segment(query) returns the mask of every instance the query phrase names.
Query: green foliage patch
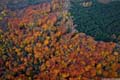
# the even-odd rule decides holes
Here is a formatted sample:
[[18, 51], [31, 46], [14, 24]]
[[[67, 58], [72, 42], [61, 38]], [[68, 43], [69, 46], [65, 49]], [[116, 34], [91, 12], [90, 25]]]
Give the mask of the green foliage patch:
[[80, 32], [83, 32], [93, 37], [97, 40], [110, 41], [118, 42], [119, 41], [120, 33], [120, 2], [112, 2], [108, 4], [103, 4], [99, 3], [96, 1], [92, 1], [92, 6], [88, 7], [84, 7], [80, 5], [83, 2], [81, 1], [75, 1], [71, 0], [71, 6], [70, 11], [73, 17], [73, 18], [75, 25], [77, 25], [76, 29]]

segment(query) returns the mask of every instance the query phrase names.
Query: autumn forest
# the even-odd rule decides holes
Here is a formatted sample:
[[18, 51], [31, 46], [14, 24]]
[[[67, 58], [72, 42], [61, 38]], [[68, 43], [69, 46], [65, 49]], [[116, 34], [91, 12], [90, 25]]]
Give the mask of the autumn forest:
[[[120, 45], [117, 43], [110, 41], [111, 42], [97, 41], [92, 37], [84, 33], [80, 32], [77, 30], [72, 18], [71, 14], [68, 9], [69, 5], [69, 0], [55, 0], [49, 1], [51, 0], [45, 0], [45, 2], [42, 2], [38, 4], [34, 4], [28, 5], [23, 5], [22, 9], [11, 9], [6, 6], [1, 4], [0, 15], [0, 80], [100, 80], [104, 78], [120, 78]], [[1, 3], [7, 4], [10, 0], [5, 0]], [[13, 0], [14, 2], [16, 1], [16, 3], [20, 1], [21, 0]], [[21, 6], [17, 4], [19, 8]], [[34, 1], [35, 0], [30, 0], [30, 1]], [[25, 1], [27, 0], [22, 0]]]

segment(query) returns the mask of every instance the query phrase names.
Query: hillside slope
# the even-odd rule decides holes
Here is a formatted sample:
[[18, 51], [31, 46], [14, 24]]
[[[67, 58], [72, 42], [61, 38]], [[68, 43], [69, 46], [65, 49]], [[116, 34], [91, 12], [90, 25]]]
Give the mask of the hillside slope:
[[[77, 0], [73, 1], [75, 0], [70, 0], [71, 2], [71, 7], [70, 11], [72, 16], [73, 16], [74, 23], [78, 26], [76, 28], [79, 32], [83, 32], [93, 37], [97, 40], [110, 41], [119, 42], [120, 40], [120, 2], [114, 1], [108, 4], [102, 4], [97, 2], [97, 0], [96, 1], [92, 0], [86, 0], [86, 2], [83, 0]], [[105, 0], [101, 0], [103, 1]]]
[[120, 53], [116, 51], [115, 52], [116, 43], [111, 42], [95, 41], [92, 37], [88, 36], [83, 33], [80, 33], [76, 30], [70, 15], [67, 9], [66, 8], [65, 1], [67, 0], [52, 0], [51, 4], [50, 2], [34, 5], [29, 6], [24, 9], [18, 11], [14, 11], [8, 10], [7, 11], [9, 14], [9, 18], [7, 15], [5, 18], [7, 26], [6, 32], [1, 29], [0, 30], [0, 80], [87, 80], [91, 79], [96, 80], [100, 80], [103, 78], [120, 78], [120, 59], [119, 61]]

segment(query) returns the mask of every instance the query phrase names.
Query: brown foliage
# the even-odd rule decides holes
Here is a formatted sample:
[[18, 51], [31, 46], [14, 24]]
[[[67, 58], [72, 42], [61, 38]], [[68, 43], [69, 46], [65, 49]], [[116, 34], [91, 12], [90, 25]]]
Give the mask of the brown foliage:
[[[4, 54], [0, 54], [2, 57], [2, 59], [0, 59], [0, 63], [4, 62], [5, 63], [6, 71], [5, 69], [6, 74], [3, 74], [0, 79], [10, 79], [14, 80], [19, 79], [26, 80], [28, 79], [33, 80], [31, 79], [40, 80], [68, 80], [66, 79], [75, 80], [83, 80], [94, 79], [98, 80], [102, 78], [103, 77], [114, 77], [112, 78], [120, 77], [119, 72], [119, 61], [118, 57], [120, 56], [118, 52], [114, 52], [114, 47], [115, 49], [116, 44], [111, 42], [106, 43], [101, 41], [101, 42], [94, 41], [93, 37], [88, 36], [83, 33], [78, 33], [74, 28], [72, 21], [69, 17], [67, 18], [63, 16], [64, 10], [61, 5], [63, 5], [64, 0], [61, 1], [63, 2], [58, 2], [61, 0], [53, 0], [51, 4], [50, 3], [46, 3], [34, 6], [31, 6], [25, 9], [22, 14], [21, 17], [10, 18], [8, 21], [9, 25], [8, 30], [8, 32], [4, 33], [3, 36], [3, 43], [5, 44], [4, 51], [1, 52]], [[58, 19], [61, 15], [62, 19], [60, 22]], [[72, 23], [69, 26], [68, 23]], [[0, 71], [2, 70], [0, 65]], [[55, 24], [59, 23], [59, 25]]]

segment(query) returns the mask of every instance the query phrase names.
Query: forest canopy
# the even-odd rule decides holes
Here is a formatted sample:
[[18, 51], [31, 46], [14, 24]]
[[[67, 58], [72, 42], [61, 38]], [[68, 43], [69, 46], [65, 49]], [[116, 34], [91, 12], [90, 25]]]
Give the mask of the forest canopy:
[[75, 24], [74, 26], [73, 20], [68, 9], [68, 2], [66, 2], [70, 0], [53, 0], [50, 2], [46, 2], [38, 4], [32, 5], [30, 5], [24, 8], [20, 9], [13, 10], [5, 7], [1, 10], [0, 15], [1, 19], [0, 20], [0, 71], [0, 80], [90, 80], [88, 79], [96, 80], [100, 80], [104, 78], [119, 78], [120, 76], [120, 53], [118, 47], [120, 47], [119, 45], [113, 42], [95, 41], [93, 37], [86, 35], [85, 33], [79, 32], [75, 28]]
[[[73, 17], [74, 24], [76, 25], [76, 29], [80, 32], [83, 32], [95, 38], [95, 40], [102, 41], [106, 41], [108, 42], [113, 41], [118, 43], [120, 40], [120, 3], [119, 1], [105, 0], [95, 0], [97, 1], [91, 0], [79, 0], [81, 1], [77, 0], [70, 0], [71, 2], [71, 7], [69, 11], [71, 12], [71, 14]], [[104, 4], [100, 4], [103, 2], [108, 3], [106, 2], [110, 2], [112, 3]]]

